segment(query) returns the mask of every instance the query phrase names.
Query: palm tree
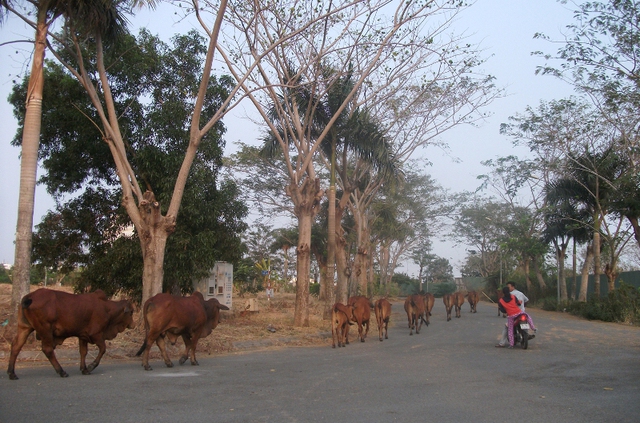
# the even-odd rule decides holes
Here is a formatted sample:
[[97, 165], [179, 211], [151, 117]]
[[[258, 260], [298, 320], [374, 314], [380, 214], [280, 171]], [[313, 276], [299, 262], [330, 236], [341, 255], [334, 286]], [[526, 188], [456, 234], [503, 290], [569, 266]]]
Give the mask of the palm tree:
[[[616, 191], [615, 182], [617, 178], [621, 164], [611, 147], [596, 153], [587, 151], [578, 156], [570, 157], [565, 166], [565, 176], [548, 184], [546, 188], [549, 204], [558, 205], [569, 201], [573, 203], [576, 208], [577, 215], [583, 218], [575, 223], [583, 225], [590, 224], [593, 236], [594, 284], [594, 292], [597, 297], [600, 292], [601, 258], [601, 239], [606, 216], [612, 211], [612, 204]], [[615, 279], [615, 270], [617, 259], [614, 236], [607, 236], [610, 249], [614, 253], [608, 267], [609, 289], [613, 290]]]
[[[36, 20], [31, 20], [28, 15], [16, 8], [11, 0], [0, 0], [0, 20], [10, 14], [15, 14], [35, 29], [34, 51], [26, 98], [26, 111], [23, 126], [21, 149], [20, 189], [19, 193], [12, 295], [11, 305], [12, 309], [10, 327], [14, 326], [17, 309], [21, 298], [29, 292], [32, 235], [34, 203], [42, 109], [42, 98], [44, 82], [44, 60], [48, 31], [53, 22], [61, 17], [67, 22], [73, 22], [78, 31], [84, 34], [99, 34], [106, 38], [116, 38], [124, 26], [126, 21], [120, 13], [119, 7], [122, 2], [115, 0], [111, 1], [97, 0], [90, 1], [82, 0], [44, 0], [29, 2], [34, 4]], [[143, 0], [135, 0], [134, 5], [142, 4]], [[156, 4], [154, 0], [144, 2], [151, 5]]]

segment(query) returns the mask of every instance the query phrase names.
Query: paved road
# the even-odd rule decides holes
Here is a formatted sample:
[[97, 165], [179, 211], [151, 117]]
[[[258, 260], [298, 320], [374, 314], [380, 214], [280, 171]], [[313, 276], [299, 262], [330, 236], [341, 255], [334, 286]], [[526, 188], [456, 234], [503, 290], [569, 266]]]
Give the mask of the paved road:
[[389, 340], [378, 342], [374, 323], [366, 343], [354, 342], [346, 348], [334, 349], [328, 347], [294, 348], [199, 358], [200, 366], [177, 366], [168, 370], [159, 359], [152, 362], [153, 372], [144, 372], [138, 361], [105, 361], [91, 376], [82, 376], [76, 366], [67, 365], [68, 379], [59, 378], [50, 366], [18, 367], [19, 381], [9, 381], [5, 372], [0, 378], [0, 422], [368, 422], [536, 422], [551, 423], [574, 422], [640, 422], [640, 328], [581, 320], [565, 314], [531, 311], [539, 332], [527, 350], [494, 348], [504, 320], [496, 316], [496, 308], [485, 303], [479, 305], [477, 314], [470, 314], [466, 303], [461, 318], [446, 322], [443, 304], [437, 299], [431, 326], [410, 337], [401, 304], [394, 304]]

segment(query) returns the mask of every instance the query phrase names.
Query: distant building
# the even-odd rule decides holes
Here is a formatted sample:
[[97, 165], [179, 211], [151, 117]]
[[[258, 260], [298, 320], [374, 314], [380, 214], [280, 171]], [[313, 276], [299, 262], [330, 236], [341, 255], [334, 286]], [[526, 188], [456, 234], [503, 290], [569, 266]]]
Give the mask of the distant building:
[[4, 267], [5, 270], [11, 270], [13, 266], [14, 265], [3, 263], [0, 264]]

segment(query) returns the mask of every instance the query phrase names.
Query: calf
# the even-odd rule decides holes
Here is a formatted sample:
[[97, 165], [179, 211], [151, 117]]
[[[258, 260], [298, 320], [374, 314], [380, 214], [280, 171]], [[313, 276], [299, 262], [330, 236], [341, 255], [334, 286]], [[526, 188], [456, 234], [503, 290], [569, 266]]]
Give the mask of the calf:
[[412, 335], [415, 327], [416, 334], [419, 334], [424, 318], [426, 308], [425, 307], [425, 299], [423, 295], [419, 294], [415, 294], [410, 296], [410, 308], [411, 318], [410, 335]]
[[[35, 330], [37, 339], [41, 340], [42, 350], [60, 377], [68, 377], [67, 373], [63, 370], [54, 353], [55, 347], [62, 344], [67, 337], [79, 337], [80, 367], [82, 374], [88, 375], [97, 367], [106, 350], [105, 341], [113, 339], [121, 332], [133, 326], [133, 308], [130, 302], [125, 300], [117, 301], [109, 301], [101, 289], [91, 293], [76, 295], [48, 289], [39, 289], [23, 297], [18, 312], [17, 332], [12, 342], [7, 373], [12, 381], [18, 379], [15, 373], [15, 362], [29, 335]], [[89, 343], [97, 345], [99, 350], [98, 356], [90, 365], [86, 367], [86, 357]]]
[[470, 305], [470, 312], [475, 313], [477, 312], [477, 305], [479, 301], [479, 296], [478, 292], [474, 291], [470, 291], [467, 295], [468, 301]]
[[165, 336], [173, 346], [180, 335], [185, 343], [185, 351], [179, 360], [181, 365], [189, 358], [192, 365], [198, 365], [195, 355], [198, 340], [207, 336], [217, 327], [220, 317], [220, 310], [230, 310], [227, 306], [220, 304], [218, 300], [214, 298], [205, 301], [201, 293], [196, 292], [189, 297], [180, 297], [165, 293], [158, 294], [147, 300], [144, 306], [143, 313], [145, 328], [145, 341], [135, 356], [143, 355], [142, 364], [145, 370], [153, 370], [148, 363], [149, 354], [152, 344], [156, 342], [161, 352], [164, 361], [167, 367], [173, 366], [165, 347]]
[[[361, 342], [365, 342], [365, 339], [368, 333], [372, 306], [370, 300], [364, 296], [355, 296], [348, 299], [348, 305], [352, 307], [352, 321], [358, 324], [359, 337]], [[366, 326], [366, 330], [363, 335], [363, 327]]]
[[464, 303], [465, 299], [464, 293], [460, 292], [456, 292], [452, 294], [452, 299], [455, 310], [456, 318], [460, 318], [461, 316], [461, 308]]
[[451, 321], [451, 311], [453, 307], [453, 299], [451, 294], [444, 294], [443, 297], [443, 302], [445, 306], [447, 317], [447, 321]]
[[335, 303], [332, 309], [332, 347], [336, 348], [336, 337], [338, 342], [338, 347], [345, 347], [348, 343], [348, 338], [349, 326], [353, 324], [351, 322], [352, 308], [340, 303]]
[[426, 321], [425, 322], [428, 327], [430, 323], [430, 321], [429, 317], [433, 314], [431, 312], [432, 310], [434, 305], [435, 299], [434, 295], [430, 293], [425, 293], [424, 295], [425, 307], [425, 317]]
[[379, 340], [383, 342], [383, 335], [382, 337], [383, 328], [384, 326], [384, 338], [388, 340], [387, 330], [388, 332], [388, 325], [391, 313], [391, 304], [385, 297], [376, 301], [374, 308], [377, 324], [379, 332]]

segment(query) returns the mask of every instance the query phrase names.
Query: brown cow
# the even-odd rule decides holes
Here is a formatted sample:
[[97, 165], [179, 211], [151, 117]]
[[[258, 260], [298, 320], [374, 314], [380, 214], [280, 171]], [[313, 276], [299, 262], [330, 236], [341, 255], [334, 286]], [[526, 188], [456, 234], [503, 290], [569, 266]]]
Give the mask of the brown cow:
[[500, 299], [504, 297], [504, 292], [503, 294], [502, 289], [497, 289], [499, 290], [496, 290], [498, 301], [497, 300], [498, 306], [498, 316], [499, 318], [501, 314], [502, 316], [502, 317], [506, 318], [506, 313], [502, 313], [500, 309], [499, 302]]
[[384, 338], [388, 340], [387, 330], [388, 332], [388, 325], [391, 313], [391, 308], [392, 304], [385, 298], [382, 298], [376, 301], [374, 308], [377, 324], [379, 332], [379, 340], [383, 342], [383, 335], [382, 337], [383, 328], [384, 326]]
[[348, 343], [348, 338], [349, 326], [354, 324], [350, 322], [352, 315], [352, 307], [339, 303], [335, 303], [332, 309], [332, 347], [335, 348], [335, 340], [338, 339], [338, 347], [345, 347]]
[[443, 302], [445, 306], [447, 317], [447, 321], [451, 321], [451, 311], [453, 307], [453, 299], [451, 294], [444, 294], [443, 297]]
[[[130, 302], [125, 300], [117, 301], [109, 301], [101, 289], [91, 293], [75, 295], [61, 291], [46, 289], [39, 289], [23, 297], [18, 314], [17, 332], [12, 342], [9, 363], [7, 372], [11, 380], [19, 379], [15, 373], [15, 362], [20, 351], [30, 334], [35, 330], [37, 339], [41, 340], [42, 350], [60, 377], [68, 377], [55, 356], [55, 347], [62, 344], [67, 337], [78, 337], [81, 361], [80, 369], [84, 375], [90, 374], [98, 365], [106, 350], [105, 341], [113, 339], [121, 332], [133, 326], [133, 308]], [[95, 360], [87, 367], [86, 358], [88, 343], [98, 345], [99, 353]]]
[[475, 313], [477, 312], [477, 305], [479, 301], [479, 296], [478, 292], [474, 291], [470, 291], [467, 295], [468, 301], [470, 305], [470, 312]]
[[465, 301], [465, 297], [463, 293], [461, 292], [456, 292], [452, 294], [452, 299], [455, 310], [456, 318], [460, 318], [461, 316], [461, 308]]
[[[351, 320], [358, 324], [358, 331], [361, 342], [365, 342], [365, 339], [368, 334], [372, 303], [366, 296], [355, 296], [348, 299], [348, 306], [352, 306], [352, 315]], [[363, 335], [363, 326], [366, 326], [366, 330]]]
[[424, 317], [426, 308], [425, 305], [425, 299], [423, 295], [419, 294], [414, 294], [409, 297], [410, 301], [409, 306], [411, 317], [410, 335], [414, 334], [413, 333], [413, 329], [415, 328], [416, 334], [419, 334], [422, 324], [425, 320]]
[[214, 298], [205, 301], [201, 293], [195, 292], [189, 297], [180, 297], [165, 293], [158, 294], [146, 301], [143, 312], [146, 336], [143, 344], [136, 356], [143, 354], [142, 364], [145, 370], [152, 370], [148, 363], [149, 353], [154, 342], [156, 342], [160, 350], [164, 361], [167, 367], [173, 366], [165, 347], [165, 337], [167, 337], [173, 346], [180, 335], [185, 343], [185, 351], [179, 360], [181, 366], [189, 357], [192, 365], [198, 365], [195, 355], [198, 340], [207, 336], [217, 327], [220, 317], [220, 310], [230, 310], [227, 306], [220, 304], [218, 300]]
[[430, 316], [432, 315], [431, 311], [432, 311], [434, 305], [435, 299], [434, 295], [431, 293], [425, 293], [424, 295], [425, 307], [425, 316], [426, 320], [425, 322], [428, 327], [430, 323], [429, 315]]

